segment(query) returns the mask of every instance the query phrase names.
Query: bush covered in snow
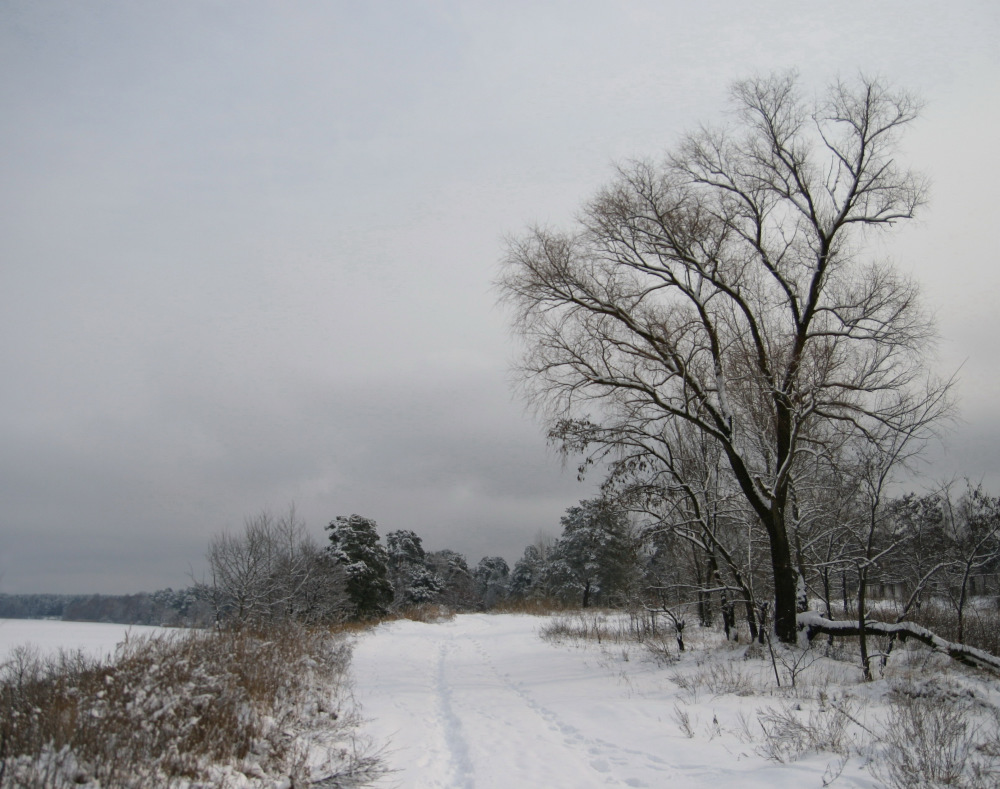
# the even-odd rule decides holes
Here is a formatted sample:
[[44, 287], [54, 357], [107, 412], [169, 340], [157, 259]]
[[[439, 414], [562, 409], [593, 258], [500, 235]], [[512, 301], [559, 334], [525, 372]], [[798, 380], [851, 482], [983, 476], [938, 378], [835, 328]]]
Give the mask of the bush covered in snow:
[[0, 668], [0, 787], [184, 787], [227, 787], [288, 786], [337, 775], [375, 775], [379, 763], [351, 740], [355, 719], [343, 686], [351, 649], [343, 637], [323, 630], [284, 625], [267, 630], [190, 631], [125, 639], [110, 661], [97, 660], [79, 652], [43, 659], [29, 647], [16, 648]]

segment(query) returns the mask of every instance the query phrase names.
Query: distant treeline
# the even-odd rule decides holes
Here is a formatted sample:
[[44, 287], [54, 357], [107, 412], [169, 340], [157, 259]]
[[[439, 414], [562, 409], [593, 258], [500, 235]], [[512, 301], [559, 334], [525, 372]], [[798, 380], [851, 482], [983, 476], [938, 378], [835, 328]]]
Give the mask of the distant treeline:
[[178, 590], [169, 588], [149, 593], [144, 592], [128, 595], [0, 594], [0, 618], [27, 619], [51, 619], [128, 624], [179, 626], [196, 626], [208, 624], [212, 621], [212, 607], [196, 587]]

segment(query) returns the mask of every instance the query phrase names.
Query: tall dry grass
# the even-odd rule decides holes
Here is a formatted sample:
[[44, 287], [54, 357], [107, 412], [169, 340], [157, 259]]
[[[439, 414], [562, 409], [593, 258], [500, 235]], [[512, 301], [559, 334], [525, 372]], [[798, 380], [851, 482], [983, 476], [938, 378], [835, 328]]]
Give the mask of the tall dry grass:
[[[351, 741], [352, 713], [344, 684], [351, 651], [346, 639], [327, 631], [286, 624], [265, 631], [183, 631], [148, 637], [131, 637], [119, 645], [111, 661], [96, 660], [77, 652], [43, 658], [29, 648], [16, 649], [0, 667], [0, 787], [52, 788], [90, 786], [112, 789], [158, 786], [219, 786], [282, 777], [288, 787], [315, 780], [317, 771], [361, 777], [378, 773], [378, 759], [357, 749]], [[317, 747], [326, 757], [316, 759]]]

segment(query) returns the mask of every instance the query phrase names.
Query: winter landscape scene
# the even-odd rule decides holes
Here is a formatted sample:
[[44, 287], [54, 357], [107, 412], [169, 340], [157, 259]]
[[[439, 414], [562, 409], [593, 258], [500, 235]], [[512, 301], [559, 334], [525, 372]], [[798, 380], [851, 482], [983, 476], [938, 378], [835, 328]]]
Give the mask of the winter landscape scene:
[[195, 789], [589, 787], [1000, 787], [1000, 417], [996, 299], [1000, 278], [991, 207], [1000, 170], [1000, 9], [978, 0], [948, 8], [929, 2], [680, 6], [649, 1], [300, 3], [11, 0], [0, 4], [0, 737], [0, 789]]

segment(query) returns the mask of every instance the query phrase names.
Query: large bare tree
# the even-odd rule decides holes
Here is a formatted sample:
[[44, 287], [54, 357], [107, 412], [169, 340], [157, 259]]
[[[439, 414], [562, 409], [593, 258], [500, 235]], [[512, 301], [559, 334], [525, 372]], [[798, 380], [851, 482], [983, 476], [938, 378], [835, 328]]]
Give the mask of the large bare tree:
[[776, 633], [783, 641], [794, 639], [797, 575], [789, 537], [797, 475], [811, 457], [836, 455], [836, 446], [860, 438], [882, 436], [930, 401], [941, 401], [941, 384], [927, 381], [922, 358], [932, 328], [918, 302], [916, 286], [889, 266], [862, 253], [866, 234], [912, 217], [925, 198], [925, 180], [896, 163], [898, 135], [916, 117], [918, 101], [863, 76], [853, 83], [837, 82], [815, 103], [800, 97], [794, 74], [740, 81], [732, 89], [737, 121], [723, 129], [704, 128], [687, 136], [662, 163], [632, 162], [583, 209], [577, 226], [566, 233], [540, 228], [510, 242], [499, 284], [503, 300], [513, 306], [526, 351], [522, 369], [528, 392], [549, 420], [550, 434], [568, 450], [614, 446], [617, 435], [642, 435], [668, 446], [676, 421], [685, 423], [718, 445], [729, 475], [768, 536], [774, 588]]

